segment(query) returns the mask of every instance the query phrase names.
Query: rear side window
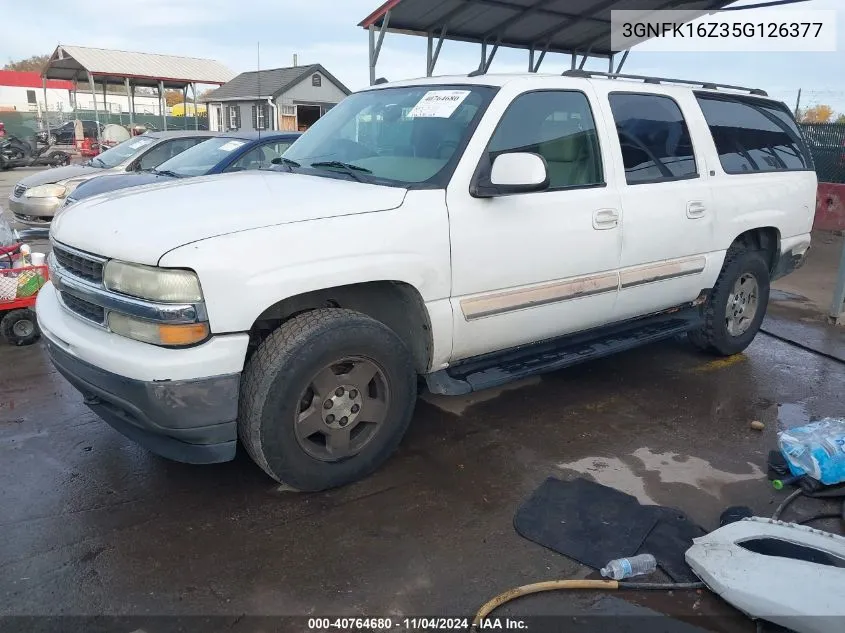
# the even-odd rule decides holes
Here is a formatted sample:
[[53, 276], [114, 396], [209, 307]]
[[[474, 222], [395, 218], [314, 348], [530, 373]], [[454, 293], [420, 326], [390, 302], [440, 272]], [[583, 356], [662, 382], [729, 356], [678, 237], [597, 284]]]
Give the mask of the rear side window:
[[627, 184], [636, 184], [669, 181], [697, 177], [698, 173], [689, 131], [679, 106], [672, 98], [664, 96], [628, 93], [610, 93], [609, 100], [620, 142]]
[[697, 93], [697, 98], [711, 132], [724, 171], [729, 174], [739, 174], [753, 172], [783, 171], [808, 169], [809, 159], [798, 129], [790, 113], [776, 103], [730, 96], [714, 96]]

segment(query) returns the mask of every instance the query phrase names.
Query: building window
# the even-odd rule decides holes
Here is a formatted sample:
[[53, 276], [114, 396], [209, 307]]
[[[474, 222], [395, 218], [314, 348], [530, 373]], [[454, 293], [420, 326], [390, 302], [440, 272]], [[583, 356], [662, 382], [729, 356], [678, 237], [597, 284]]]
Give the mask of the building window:
[[27, 100], [28, 104], [35, 104], [37, 103], [36, 94], [35, 90], [27, 90]]
[[281, 116], [296, 116], [296, 109], [295, 105], [281, 105]]
[[256, 130], [264, 130], [269, 129], [268, 123], [269, 115], [269, 104], [257, 104], [252, 106], [252, 110], [253, 128]]
[[312, 86], [315, 87], [321, 87], [321, 75], [315, 73], [315, 74], [312, 75]]
[[240, 107], [236, 105], [232, 106], [228, 106], [228, 126], [230, 130], [235, 130], [239, 129]]

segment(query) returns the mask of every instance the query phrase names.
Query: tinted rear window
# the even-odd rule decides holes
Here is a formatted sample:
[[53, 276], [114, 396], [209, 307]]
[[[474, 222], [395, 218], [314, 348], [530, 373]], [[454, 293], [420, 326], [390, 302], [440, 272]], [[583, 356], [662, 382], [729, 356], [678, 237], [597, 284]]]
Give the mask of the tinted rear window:
[[697, 169], [690, 135], [681, 110], [674, 100], [666, 96], [628, 93], [610, 93], [609, 100], [620, 142], [627, 184], [678, 180], [697, 176]]
[[708, 95], [697, 93], [697, 98], [709, 127], [725, 173], [736, 174], [755, 172], [784, 171], [809, 169], [811, 163], [796, 123], [784, 106], [771, 102], [734, 96]]

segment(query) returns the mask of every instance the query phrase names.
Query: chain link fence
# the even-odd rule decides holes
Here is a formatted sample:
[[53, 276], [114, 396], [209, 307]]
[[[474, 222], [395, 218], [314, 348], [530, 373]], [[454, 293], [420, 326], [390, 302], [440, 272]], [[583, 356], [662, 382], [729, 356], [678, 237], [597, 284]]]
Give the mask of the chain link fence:
[[[0, 112], [0, 122], [4, 123], [7, 134], [33, 141], [37, 131], [47, 129], [43, 114], [34, 112]], [[66, 122], [74, 119], [87, 120], [95, 120], [95, 112], [91, 110], [78, 110], [63, 112], [48, 112], [46, 119], [53, 130]], [[129, 127], [129, 112], [105, 112], [101, 110], [97, 114], [102, 125], [116, 124]], [[167, 115], [167, 130], [195, 130], [195, 116], [176, 117]], [[136, 125], [142, 125], [151, 130], [163, 130], [162, 118], [158, 115], [146, 114], [134, 114], [134, 121]], [[198, 116], [196, 120], [199, 130], [208, 130], [208, 116]]]
[[845, 183], [845, 124], [835, 123], [803, 123], [799, 125], [804, 136], [813, 159], [819, 182], [838, 183]]

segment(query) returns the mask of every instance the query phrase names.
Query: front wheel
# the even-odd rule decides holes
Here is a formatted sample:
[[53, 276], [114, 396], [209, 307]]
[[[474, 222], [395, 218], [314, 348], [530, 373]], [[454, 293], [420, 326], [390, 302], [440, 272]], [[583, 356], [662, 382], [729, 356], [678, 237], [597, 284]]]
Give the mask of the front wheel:
[[766, 312], [770, 289], [770, 279], [769, 270], [763, 255], [760, 251], [741, 250], [728, 253], [720, 275], [705, 306], [705, 322], [700, 330], [690, 333], [690, 340], [700, 348], [723, 356], [735, 355], [748, 347], [758, 332]]
[[254, 461], [270, 476], [299, 490], [316, 491], [345, 485], [364, 477], [378, 468], [397, 448], [408, 427], [416, 399], [416, 374], [409, 351], [401, 339], [383, 324], [363, 314], [343, 309], [320, 309], [296, 316], [281, 326], [262, 343], [249, 362], [243, 376], [238, 427], [241, 441]]

